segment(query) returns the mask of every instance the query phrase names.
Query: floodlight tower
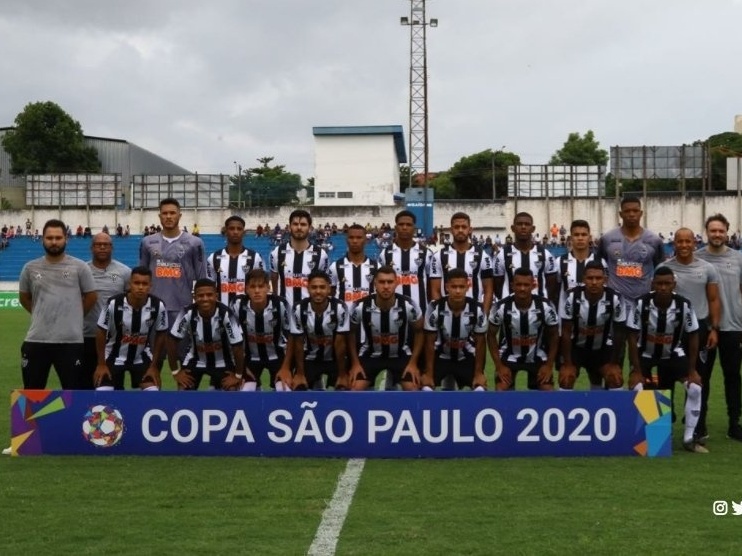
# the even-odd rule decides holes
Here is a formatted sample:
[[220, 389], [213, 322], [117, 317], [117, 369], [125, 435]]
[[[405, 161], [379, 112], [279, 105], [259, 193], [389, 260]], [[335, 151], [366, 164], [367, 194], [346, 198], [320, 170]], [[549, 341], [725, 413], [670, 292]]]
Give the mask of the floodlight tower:
[[[413, 179], [416, 174], [423, 174], [424, 203], [427, 207], [428, 195], [429, 153], [428, 144], [428, 85], [426, 39], [427, 26], [438, 27], [438, 19], [426, 19], [426, 0], [410, 0], [410, 17], [404, 16], [400, 18], [401, 25], [409, 26], [410, 30], [409, 117], [409, 137], [410, 169], [409, 186], [413, 186]], [[424, 229], [427, 229], [427, 222], [424, 222]]]

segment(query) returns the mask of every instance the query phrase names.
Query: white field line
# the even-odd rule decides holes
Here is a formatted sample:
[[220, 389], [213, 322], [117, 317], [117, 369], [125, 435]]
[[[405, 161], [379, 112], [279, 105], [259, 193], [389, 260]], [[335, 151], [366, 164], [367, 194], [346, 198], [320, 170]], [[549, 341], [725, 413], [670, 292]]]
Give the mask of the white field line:
[[331, 556], [335, 554], [337, 542], [365, 464], [365, 459], [349, 459], [344, 472], [339, 479], [332, 499], [323, 513], [322, 519], [311, 545], [307, 553], [310, 556]]

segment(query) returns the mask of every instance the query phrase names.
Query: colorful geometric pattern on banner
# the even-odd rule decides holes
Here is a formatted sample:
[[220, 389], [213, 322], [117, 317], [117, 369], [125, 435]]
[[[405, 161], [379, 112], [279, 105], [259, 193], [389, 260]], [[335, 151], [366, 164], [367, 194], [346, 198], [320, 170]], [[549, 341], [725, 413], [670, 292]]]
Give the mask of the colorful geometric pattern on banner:
[[515, 392], [511, 393], [437, 392], [291, 392], [122, 392], [14, 390], [11, 395], [11, 448], [14, 455], [68, 454], [87, 455], [169, 455], [305, 457], [436, 458], [538, 456], [669, 456], [671, 452], [671, 411], [668, 391], [618, 392]]

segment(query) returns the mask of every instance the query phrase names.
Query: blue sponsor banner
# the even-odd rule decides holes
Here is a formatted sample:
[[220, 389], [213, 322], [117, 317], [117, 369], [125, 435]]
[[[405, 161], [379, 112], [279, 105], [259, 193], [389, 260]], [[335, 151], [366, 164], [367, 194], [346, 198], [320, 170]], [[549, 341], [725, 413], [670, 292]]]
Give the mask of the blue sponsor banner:
[[668, 391], [625, 392], [514, 392], [510, 393], [436, 392], [291, 392], [122, 392], [17, 390], [11, 393], [11, 444], [14, 455], [68, 454], [85, 455], [161, 455], [416, 458], [547, 456], [669, 456], [671, 452], [671, 415]]

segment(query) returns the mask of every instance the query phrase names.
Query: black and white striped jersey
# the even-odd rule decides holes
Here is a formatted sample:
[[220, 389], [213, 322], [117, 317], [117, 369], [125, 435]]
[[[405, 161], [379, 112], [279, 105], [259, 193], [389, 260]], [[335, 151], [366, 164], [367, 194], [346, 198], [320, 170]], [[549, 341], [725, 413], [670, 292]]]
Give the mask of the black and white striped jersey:
[[329, 266], [329, 259], [326, 251], [316, 245], [311, 245], [304, 251], [296, 252], [288, 241], [279, 245], [271, 252], [269, 261], [270, 272], [278, 274], [278, 292], [273, 292], [286, 299], [291, 308], [302, 299], [308, 296], [308, 275], [315, 270], [327, 271]]
[[[584, 278], [585, 265], [589, 262], [596, 259], [595, 253], [591, 251], [587, 258], [581, 261], [575, 258], [571, 250], [569, 253], [560, 256], [556, 258], [557, 276], [560, 287], [560, 306], [562, 305], [568, 291], [580, 285], [584, 284]], [[600, 261], [607, 273], [607, 264], [604, 260], [600, 259]]]
[[267, 299], [267, 304], [263, 310], [255, 311], [247, 295], [238, 295], [231, 307], [241, 326], [246, 346], [246, 360], [260, 362], [274, 361], [282, 358], [285, 352], [287, 337], [290, 332], [290, 309], [286, 300], [274, 294], [270, 294]]
[[351, 325], [360, 327], [360, 346], [358, 352], [359, 357], [383, 358], [383, 359], [409, 356], [412, 352], [412, 338], [409, 337], [412, 324], [419, 320], [422, 316], [419, 306], [413, 299], [395, 292], [394, 305], [388, 310], [382, 310], [376, 304], [374, 295], [367, 296], [355, 304], [351, 311]]
[[562, 321], [572, 321], [572, 345], [591, 351], [599, 351], [613, 345], [612, 338], [614, 324], [624, 324], [627, 317], [623, 301], [615, 291], [609, 288], [604, 288], [603, 294], [596, 302], [592, 303], [586, 298], [585, 286], [578, 286], [568, 291], [560, 310], [560, 316]]
[[627, 327], [639, 332], [638, 344], [640, 358], [667, 359], [673, 356], [686, 356], [683, 346], [684, 336], [698, 330], [699, 324], [695, 313], [687, 299], [677, 294], [673, 294], [670, 304], [666, 309], [659, 308], [655, 303], [653, 291], [637, 300], [636, 306], [630, 306], [627, 321]]
[[193, 304], [181, 310], [171, 328], [170, 335], [179, 339], [187, 338], [190, 344], [188, 351], [183, 362], [183, 366], [206, 370], [223, 369], [234, 369], [235, 363], [231, 347], [243, 344], [243, 337], [241, 327], [234, 314], [227, 305], [217, 302], [215, 314], [210, 317], [202, 317], [198, 312], [197, 305]]
[[514, 270], [518, 268], [530, 268], [536, 279], [536, 285], [533, 290], [533, 294], [544, 297], [548, 296], [546, 285], [546, 275], [557, 273], [556, 261], [552, 254], [540, 244], [534, 245], [528, 252], [524, 253], [510, 244], [506, 244], [497, 254], [494, 261], [493, 273], [495, 277], [504, 276], [502, 295], [503, 299], [511, 293], [510, 288]]
[[379, 265], [388, 265], [393, 267], [397, 274], [397, 283], [396, 292], [405, 296], [412, 298], [419, 307], [424, 307], [428, 304], [427, 285], [427, 280], [430, 273], [433, 255], [431, 250], [416, 243], [410, 249], [402, 249], [398, 244], [394, 243], [380, 252], [378, 260]]
[[335, 289], [335, 297], [343, 301], [349, 306], [365, 296], [374, 293], [373, 284], [378, 262], [372, 260], [367, 257], [361, 264], [355, 264], [348, 260], [347, 256], [344, 256], [339, 259], [330, 265], [328, 273], [331, 280], [331, 284]]
[[349, 333], [350, 324], [347, 306], [344, 302], [331, 297], [324, 311], [320, 314], [315, 313], [311, 305], [311, 300], [307, 298], [302, 300], [293, 307], [290, 328], [291, 334], [303, 337], [305, 350], [305, 359], [312, 361], [334, 361], [334, 341], [337, 334]]
[[231, 257], [225, 248], [216, 251], [208, 256], [206, 264], [207, 276], [216, 283], [221, 302], [227, 305], [231, 305], [239, 294], [245, 294], [246, 288], [245, 277], [253, 268], [264, 269], [263, 258], [255, 251], [246, 247], [237, 257]]
[[546, 360], [547, 354], [544, 348], [545, 332], [547, 327], [558, 326], [558, 320], [555, 308], [547, 298], [539, 296], [533, 296], [531, 304], [527, 310], [521, 310], [516, 306], [513, 294], [497, 302], [491, 311], [489, 319], [490, 325], [500, 327], [500, 356], [503, 361], [517, 363], [540, 363]]
[[424, 330], [437, 334], [436, 345], [436, 355], [442, 359], [460, 361], [475, 353], [474, 335], [486, 333], [488, 326], [487, 319], [481, 304], [470, 297], [466, 298], [465, 305], [458, 315], [454, 314], [448, 303], [448, 296], [428, 304], [425, 315]]
[[153, 295], [149, 295], [144, 305], [138, 309], [134, 308], [128, 301], [126, 294], [119, 294], [109, 299], [99, 316], [97, 326], [106, 332], [105, 359], [110, 366], [130, 366], [144, 363], [149, 364], [152, 360], [152, 353], [150, 343], [151, 331], [164, 332], [168, 331], [168, 318], [166, 309], [163, 302]]
[[454, 268], [462, 269], [468, 273], [469, 288], [466, 295], [480, 302], [483, 302], [483, 291], [482, 280], [493, 278], [493, 263], [489, 255], [480, 247], [474, 246], [462, 253], [455, 250], [452, 245], [444, 247], [434, 254], [431, 263], [430, 278], [441, 279], [441, 295], [446, 295], [445, 282], [447, 272]]

